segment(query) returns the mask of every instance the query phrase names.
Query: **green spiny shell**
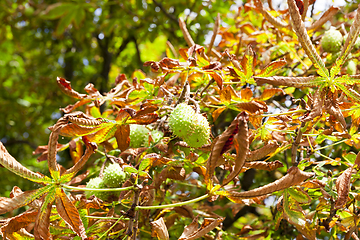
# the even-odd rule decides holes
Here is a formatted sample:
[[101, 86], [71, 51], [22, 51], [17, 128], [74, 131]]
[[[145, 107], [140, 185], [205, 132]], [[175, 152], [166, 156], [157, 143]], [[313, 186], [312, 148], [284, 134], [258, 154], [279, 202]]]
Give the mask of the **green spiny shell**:
[[104, 170], [103, 177], [103, 181], [104, 185], [110, 188], [115, 188], [120, 187], [125, 180], [126, 179], [126, 175], [123, 171], [121, 167], [116, 163], [115, 163], [108, 165]]
[[135, 148], [143, 147], [146, 146], [145, 143], [145, 138], [148, 138], [149, 132], [149, 130], [144, 126], [135, 124], [131, 124], [133, 125], [130, 125], [130, 147]]
[[355, 75], [356, 73], [357, 68], [356, 63], [352, 60], [350, 61], [349, 61], [347, 65], [347, 69], [346, 73], [350, 75]]
[[169, 122], [169, 126], [172, 132], [176, 135], [181, 138], [191, 147], [196, 147], [194, 148], [200, 147], [208, 142], [210, 134], [210, 129], [209, 124], [206, 118], [201, 115], [196, 113], [192, 108], [192, 107], [184, 103], [178, 105], [170, 115]]
[[[92, 188], [99, 189], [106, 188], [103, 181], [100, 177], [97, 177], [90, 179], [88, 183], [86, 184], [86, 188]], [[94, 195], [99, 198], [103, 200], [105, 200], [108, 198], [109, 194], [106, 192], [88, 191], [86, 191], [86, 197], [91, 197], [89, 196]]]
[[326, 31], [324, 35], [321, 40], [321, 45], [324, 51], [328, 52], [332, 52], [332, 53], [340, 51], [342, 44], [343, 39], [342, 35], [339, 30], [333, 29], [329, 29], [331, 30]]

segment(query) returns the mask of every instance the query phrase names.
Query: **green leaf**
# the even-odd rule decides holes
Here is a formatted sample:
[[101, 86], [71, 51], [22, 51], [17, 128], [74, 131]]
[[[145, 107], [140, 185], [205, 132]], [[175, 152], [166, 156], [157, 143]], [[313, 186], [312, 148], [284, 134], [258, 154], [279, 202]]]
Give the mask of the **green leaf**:
[[311, 199], [308, 194], [299, 188], [295, 187], [292, 187], [287, 189], [290, 196], [295, 200], [300, 203], [308, 203], [312, 200]]
[[64, 15], [71, 9], [76, 5], [73, 3], [60, 2], [48, 6], [46, 10], [43, 13], [42, 17], [45, 19], [51, 19], [49, 20], [60, 18]]
[[301, 226], [305, 226], [306, 222], [306, 220], [303, 213], [298, 210], [292, 209], [291, 208], [291, 203], [289, 202], [288, 193], [288, 189], [286, 190], [284, 190], [284, 212], [288, 217], [291, 222], [297, 225]]

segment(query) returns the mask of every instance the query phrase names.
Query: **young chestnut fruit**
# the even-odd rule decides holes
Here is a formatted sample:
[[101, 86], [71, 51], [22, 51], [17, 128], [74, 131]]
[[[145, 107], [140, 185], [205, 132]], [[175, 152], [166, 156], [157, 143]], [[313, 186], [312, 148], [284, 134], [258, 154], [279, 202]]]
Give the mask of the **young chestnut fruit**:
[[196, 113], [193, 108], [185, 103], [178, 104], [170, 115], [169, 122], [169, 126], [172, 132], [177, 136], [181, 138], [191, 147], [197, 148], [202, 146], [207, 143], [210, 136], [210, 127], [208, 122], [206, 118], [200, 114]]

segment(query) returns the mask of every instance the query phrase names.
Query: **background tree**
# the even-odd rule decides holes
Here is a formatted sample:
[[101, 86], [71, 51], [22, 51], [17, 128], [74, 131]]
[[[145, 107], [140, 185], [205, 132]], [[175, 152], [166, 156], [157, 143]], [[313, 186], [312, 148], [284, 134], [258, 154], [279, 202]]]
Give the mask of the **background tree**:
[[[2, 62], [8, 69], [0, 72], [4, 75], [4, 97], [17, 104], [5, 119], [8, 129], [2, 141], [17, 159], [32, 159], [21, 163], [50, 177], [29, 171], [13, 159], [1, 144], [1, 164], [12, 172], [41, 185], [29, 186], [27, 182], [18, 184], [18, 176], [8, 179], [24, 190], [35, 189], [23, 193], [16, 186], [11, 193], [11, 198], [0, 198], [0, 214], [29, 204], [30, 210], [21, 215], [3, 220], [1, 231], [14, 237], [27, 232], [16, 232], [12, 224], [37, 222], [31, 232], [37, 237], [45, 237], [50, 234], [69, 237], [133, 237], [150, 238], [150, 232], [160, 239], [193, 239], [199, 237], [233, 239], [238, 237], [275, 239], [288, 238], [356, 238], [359, 205], [358, 192], [359, 137], [357, 132], [359, 121], [358, 70], [350, 67], [358, 62], [359, 53], [357, 41], [360, 29], [360, 10], [352, 4], [342, 10], [332, 7], [327, 12], [318, 16], [313, 10], [314, 1], [289, 1], [286, 10], [274, 10], [271, 1], [254, 0], [240, 6], [228, 2], [194, 3], [188, 6], [156, 2], [104, 3], [83, 3], [64, 2], [48, 4], [40, 3], [4, 4], [7, 14], [0, 15], [7, 21], [17, 22], [4, 27], [4, 51], [9, 57]], [[210, 121], [212, 135], [207, 144], [199, 147], [172, 127], [172, 111], [181, 101], [192, 105], [189, 124], [205, 117]], [[341, 31], [341, 52], [327, 51], [321, 39], [330, 25]], [[25, 142], [31, 147], [45, 144], [49, 138], [49, 146], [37, 148], [44, 162], [36, 163], [18, 143]], [[144, 125], [145, 139], [138, 147], [129, 142], [134, 124]], [[10, 127], [17, 124], [10, 114], [21, 115], [29, 127], [22, 136]], [[39, 69], [26, 84], [38, 83], [29, 94], [27, 85], [18, 84], [34, 65]], [[80, 99], [76, 106], [50, 83], [57, 75], [64, 76], [72, 83], [57, 77], [58, 87], [68, 95]], [[214, 30], [208, 37], [222, 36], [218, 44], [202, 47], [207, 31], [202, 25]], [[108, 180], [108, 172], [113, 177], [122, 170], [125, 175], [119, 176], [122, 189], [113, 190]], [[32, 33], [44, 42], [47, 49], [39, 48], [39, 43], [26, 41]], [[41, 144], [27, 139], [42, 139], [37, 129], [42, 129], [46, 136]], [[88, 94], [78, 93], [89, 82], [93, 82], [99, 91], [89, 84], [85, 89]], [[52, 124], [50, 137], [44, 128]], [[197, 18], [208, 20], [197, 26]], [[307, 12], [318, 20], [305, 18]], [[117, 10], [126, 12], [117, 19]], [[151, 7], [160, 14], [153, 17]], [[63, 102], [46, 101], [53, 97]], [[215, 18], [212, 10], [222, 13]], [[176, 49], [165, 43], [169, 39]], [[46, 72], [46, 83], [40, 81]], [[45, 113], [48, 119], [38, 120]], [[65, 115], [57, 111], [61, 106]], [[32, 114], [23, 111], [26, 106]], [[201, 118], [193, 112], [202, 112]], [[154, 130], [160, 130], [159, 139]], [[82, 156], [81, 148], [87, 149]], [[147, 72], [134, 71], [139, 68]]]

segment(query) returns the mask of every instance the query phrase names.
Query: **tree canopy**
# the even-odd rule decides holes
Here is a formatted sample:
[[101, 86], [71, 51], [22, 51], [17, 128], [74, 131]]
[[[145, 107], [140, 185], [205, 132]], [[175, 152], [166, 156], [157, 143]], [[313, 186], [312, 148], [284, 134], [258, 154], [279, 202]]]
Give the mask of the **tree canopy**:
[[[358, 64], [360, 53], [360, 8], [353, 2], [342, 8], [330, 6], [325, 12], [314, 12], [315, 1], [288, 0], [286, 9], [278, 9], [269, 1], [254, 0], [243, 3], [228, 1], [114, 1], [1, 1], [0, 68], [2, 113], [0, 134], [0, 172], [9, 177], [0, 179], [3, 186], [0, 199], [0, 214], [7, 214], [0, 221], [0, 231], [5, 239], [41, 239], [60, 238], [83, 239], [220, 239], [358, 239], [359, 187], [359, 86]], [[325, 45], [324, 35], [330, 28], [339, 31], [339, 51]]]

